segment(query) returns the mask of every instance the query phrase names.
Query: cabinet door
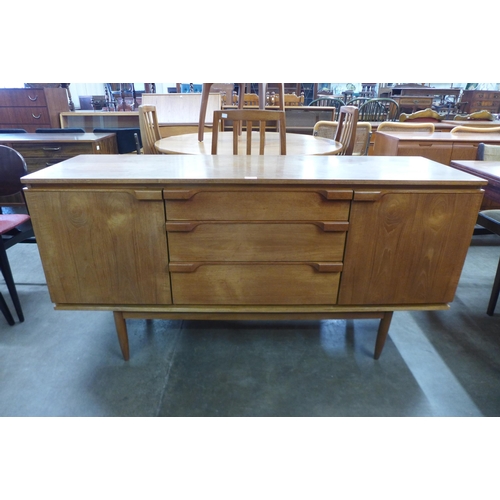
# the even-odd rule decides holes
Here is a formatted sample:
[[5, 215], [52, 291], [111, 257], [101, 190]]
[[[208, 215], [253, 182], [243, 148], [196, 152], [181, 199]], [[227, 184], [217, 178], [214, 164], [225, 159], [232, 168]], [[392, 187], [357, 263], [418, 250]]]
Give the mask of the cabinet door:
[[366, 193], [356, 192], [352, 206], [339, 298], [340, 305], [423, 304], [444, 304], [453, 300], [482, 198], [482, 191], [439, 191], [415, 192], [393, 191]]
[[110, 190], [72, 190], [54, 189], [38, 191], [27, 189], [26, 196], [52, 301], [58, 304], [171, 304], [171, 297], [168, 270], [168, 256], [165, 226], [164, 207], [160, 191]]

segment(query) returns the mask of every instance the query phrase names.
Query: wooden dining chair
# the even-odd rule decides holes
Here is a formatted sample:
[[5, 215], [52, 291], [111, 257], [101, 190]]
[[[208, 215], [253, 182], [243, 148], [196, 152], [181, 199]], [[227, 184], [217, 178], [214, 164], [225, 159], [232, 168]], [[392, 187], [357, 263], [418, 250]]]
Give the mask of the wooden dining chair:
[[238, 155], [238, 144], [241, 131], [246, 127], [246, 155], [252, 155], [252, 139], [255, 134], [253, 131], [254, 125], [258, 124], [259, 130], [259, 154], [263, 156], [265, 148], [265, 142], [266, 126], [275, 126], [277, 121], [280, 144], [280, 155], [286, 155], [286, 129], [285, 112], [276, 110], [269, 111], [265, 110], [243, 109], [235, 110], [220, 110], [214, 111], [212, 141], [212, 147], [211, 151], [212, 155], [217, 155], [218, 145], [219, 129], [223, 120], [231, 120], [233, 124], [233, 154]]
[[139, 123], [143, 149], [144, 154], [162, 154], [155, 148], [155, 142], [161, 139], [161, 137], [157, 115], [156, 106], [152, 105], [144, 105], [139, 105]]
[[464, 125], [460, 125], [453, 128], [450, 132], [453, 133], [480, 133], [484, 134], [495, 133], [500, 133], [500, 127], [476, 127]]
[[372, 98], [363, 103], [359, 108], [359, 120], [373, 122], [394, 121], [399, 119], [400, 110], [398, 102], [390, 98]]
[[356, 106], [341, 106], [338, 119], [338, 125], [334, 140], [342, 144], [342, 149], [336, 154], [341, 155], [353, 155], [356, 133], [356, 127], [358, 122], [359, 110]]
[[[27, 213], [0, 213], [0, 270], [3, 276], [13, 304], [20, 322], [24, 322], [24, 316], [8, 259], [7, 250], [16, 244], [24, 242], [35, 243], [34, 233], [30, 218], [25, 203], [24, 206], [18, 207], [18, 209]], [[4, 145], [0, 145], [0, 196], [9, 196], [21, 194], [24, 203], [23, 187], [20, 178], [28, 173], [26, 164], [24, 159], [16, 150]], [[10, 325], [8, 316], [9, 315], [5, 315]], [[3, 307], [2, 310], [5, 314]]]
[[434, 123], [430, 122], [419, 122], [415, 123], [399, 122], [382, 122], [378, 124], [377, 131], [380, 132], [398, 131], [421, 132], [425, 132], [432, 133], [435, 131], [435, 127]]
[[[207, 108], [210, 91], [214, 83], [203, 83], [200, 110], [198, 128], [198, 141], [203, 142]], [[259, 109], [264, 110], [266, 105], [266, 91], [269, 84], [265, 83], [258, 83]], [[238, 108], [243, 109], [244, 105], [244, 101], [243, 97], [245, 92], [245, 83], [238, 83]], [[280, 110], [284, 111], [284, 83], [277, 83], [278, 94], [280, 101]]]
[[[363, 156], [368, 154], [368, 150], [372, 133], [372, 127], [370, 123], [366, 122], [357, 122], [356, 129], [355, 142], [352, 154], [354, 156]], [[334, 140], [339, 122], [321, 120], [316, 123], [313, 128], [313, 135], [317, 137], [322, 137]]]

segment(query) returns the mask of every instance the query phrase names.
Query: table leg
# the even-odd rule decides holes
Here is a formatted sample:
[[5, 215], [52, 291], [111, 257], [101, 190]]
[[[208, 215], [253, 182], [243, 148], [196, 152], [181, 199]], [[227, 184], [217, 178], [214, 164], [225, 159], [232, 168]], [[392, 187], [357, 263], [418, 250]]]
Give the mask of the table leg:
[[113, 312], [116, 330], [120, 346], [124, 360], [128, 362], [130, 355], [129, 350], [129, 346], [126, 322], [124, 318], [123, 313], [118, 311]]
[[393, 311], [388, 311], [390, 312], [385, 312], [383, 317], [380, 321], [377, 335], [374, 355], [374, 359], [379, 359], [383, 349], [386, 340], [393, 315]]

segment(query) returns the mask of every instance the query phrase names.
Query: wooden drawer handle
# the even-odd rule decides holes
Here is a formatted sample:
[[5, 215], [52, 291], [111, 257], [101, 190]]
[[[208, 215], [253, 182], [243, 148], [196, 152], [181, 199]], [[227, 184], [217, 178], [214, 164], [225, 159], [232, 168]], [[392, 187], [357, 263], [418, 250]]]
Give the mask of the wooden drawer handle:
[[180, 189], [176, 190], [164, 190], [163, 193], [163, 198], [167, 200], [188, 200], [192, 198], [198, 191], [194, 190], [187, 190]]
[[337, 262], [315, 263], [306, 262], [286, 263], [247, 262], [229, 262], [225, 261], [223, 262], [187, 262], [185, 263], [177, 262], [169, 264], [169, 272], [176, 273], [191, 273], [196, 271], [201, 265], [229, 265], [233, 264], [240, 265], [259, 265], [266, 264], [273, 265], [271, 264], [287, 266], [288, 265], [297, 265], [302, 264], [309, 265], [314, 268], [317, 272], [324, 273], [334, 273], [341, 272], [344, 264]]
[[[338, 222], [325, 222], [321, 221], [305, 222], [301, 221], [295, 224], [313, 224], [315, 225], [325, 232], [347, 232], [350, 223], [346, 221]], [[166, 230], [170, 232], [191, 232], [197, 227], [202, 224], [210, 224], [210, 221], [189, 221], [185, 222], [166, 222]], [[243, 224], [245, 223], [250, 224], [253, 222], [247, 221], [236, 221], [234, 222]], [[273, 221], [257, 222], [263, 224], [273, 224]], [[294, 221], [287, 222], [283, 224], [294, 224]], [[218, 221], [217, 224], [224, 224], [224, 221]]]
[[134, 189], [133, 194], [136, 199], [140, 201], [162, 201], [163, 199], [162, 191], [160, 190], [135, 190]]
[[63, 150], [62, 149], [62, 147], [42, 147], [42, 150], [45, 151], [55, 152]]
[[381, 191], [355, 191], [354, 196], [354, 201], [368, 201], [372, 202], [377, 201], [382, 198], [383, 194]]
[[343, 267], [343, 263], [312, 263], [308, 264], [310, 265], [319, 272], [322, 273], [332, 273], [341, 272]]
[[41, 118], [41, 114], [36, 115], [32, 113], [32, 117], [35, 119], [39, 119]]
[[351, 200], [353, 196], [353, 191], [351, 190], [321, 190], [317, 192], [326, 199], [329, 200]]
[[194, 230], [200, 223], [201, 222], [173, 222], [169, 223], [166, 223], [166, 230], [170, 232], [190, 232]]
[[349, 222], [345, 221], [339, 222], [324, 222], [318, 221], [313, 223], [324, 231], [327, 232], [345, 232], [347, 231], [349, 226]]
[[28, 93], [28, 97], [30, 101], [37, 101], [38, 97], [38, 95], [36, 95], [33, 97], [31, 97]]

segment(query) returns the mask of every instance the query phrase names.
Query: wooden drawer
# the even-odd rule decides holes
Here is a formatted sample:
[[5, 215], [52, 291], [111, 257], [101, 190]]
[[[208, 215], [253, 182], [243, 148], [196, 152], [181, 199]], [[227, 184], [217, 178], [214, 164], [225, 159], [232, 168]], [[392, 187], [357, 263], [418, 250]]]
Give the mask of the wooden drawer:
[[0, 106], [18, 106], [22, 107], [27, 106], [42, 107], [47, 105], [45, 94], [43, 89], [11, 89], [0, 92]]
[[0, 122], [4, 124], [15, 124], [19, 125], [23, 124], [36, 125], [50, 125], [50, 116], [47, 107], [18, 108], [14, 107], [0, 107]]
[[51, 157], [43, 158], [39, 158], [33, 157], [35, 158], [25, 158], [27, 166], [28, 172], [30, 173], [50, 166], [65, 160], [66, 158]]
[[273, 261], [289, 262], [310, 260], [342, 262], [348, 222], [260, 223], [211, 222], [192, 222], [168, 222], [167, 226], [170, 260], [174, 262], [195, 261], [238, 261], [242, 262]]
[[66, 159], [81, 154], [93, 154], [93, 148], [92, 143], [76, 142], [72, 143], [70, 142], [66, 143], [56, 142], [52, 143], [48, 142], [43, 144], [26, 144], [16, 143], [14, 147], [24, 158], [53, 158]]
[[336, 304], [342, 263], [174, 263], [170, 263], [169, 267], [171, 278], [173, 301], [174, 305], [317, 305], [322, 304], [331, 305]]
[[183, 188], [164, 190], [167, 220], [216, 220], [220, 221], [235, 220], [251, 220], [255, 221], [274, 220], [286, 221], [323, 220], [347, 221], [348, 219], [352, 190], [337, 189], [304, 189], [276, 188], [252, 190], [241, 190], [229, 188], [197, 189]]
[[397, 151], [397, 156], [421, 156], [444, 164], [449, 165], [453, 147], [451, 143], [448, 144], [439, 142], [433, 143], [426, 141], [418, 142], [420, 141], [401, 141]]

